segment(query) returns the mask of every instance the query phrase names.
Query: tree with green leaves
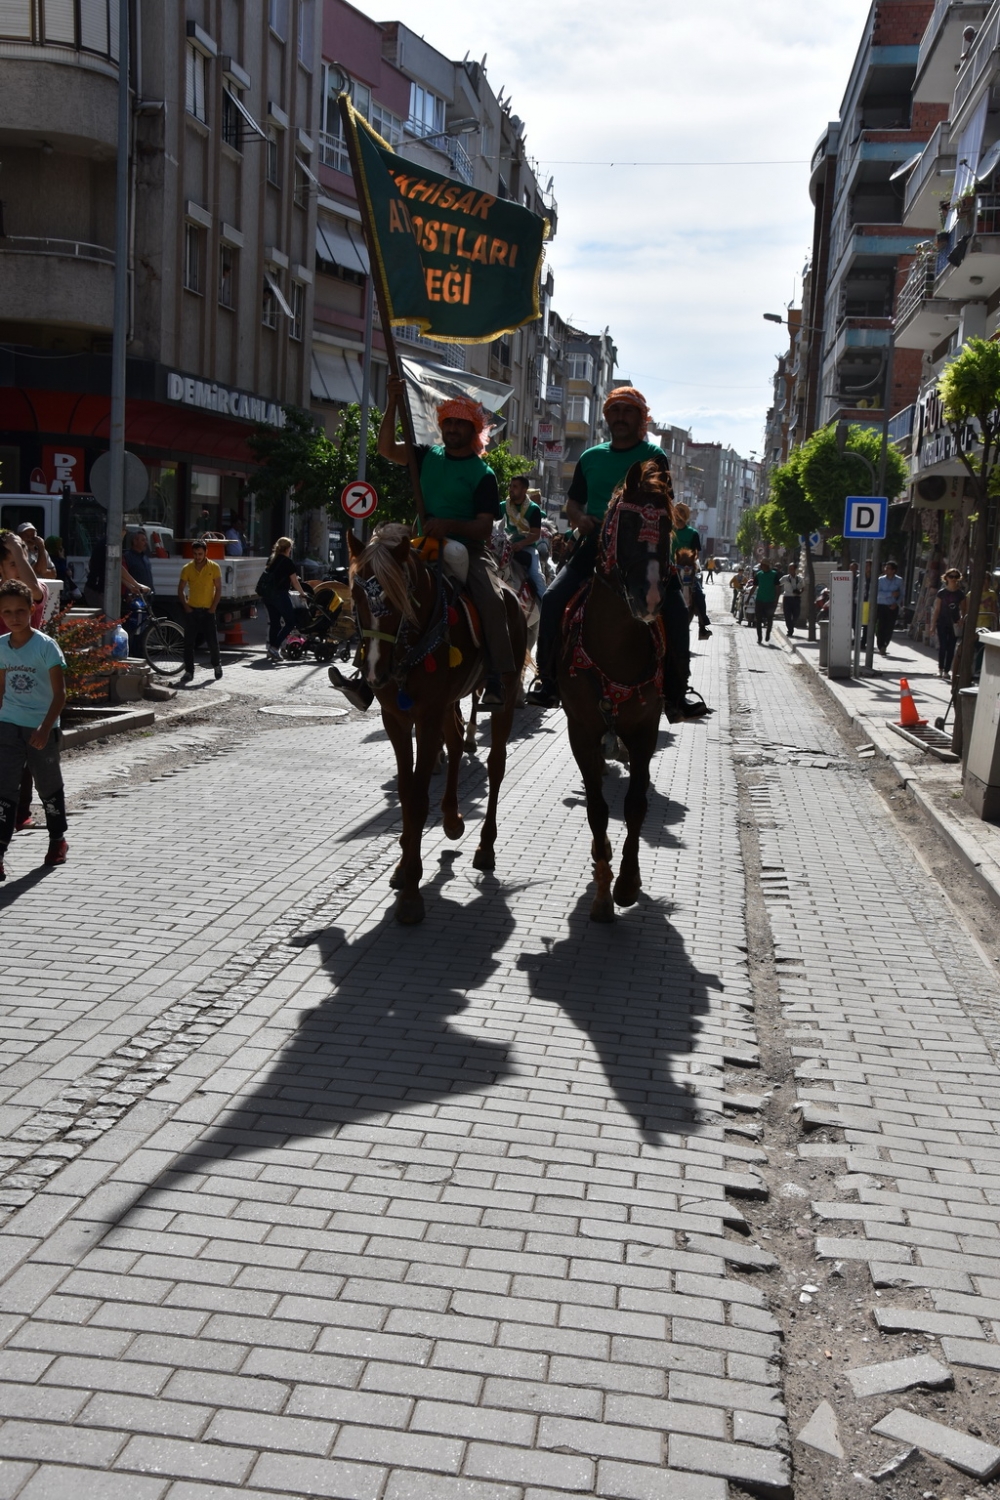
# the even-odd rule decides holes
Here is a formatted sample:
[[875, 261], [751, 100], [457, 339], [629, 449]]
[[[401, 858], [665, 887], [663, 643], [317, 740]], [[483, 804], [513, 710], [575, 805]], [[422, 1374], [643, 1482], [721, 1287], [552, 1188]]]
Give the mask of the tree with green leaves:
[[805, 551], [805, 572], [808, 640], [816, 638], [816, 615], [815, 611], [816, 583], [812, 550], [808, 543], [808, 536], [822, 525], [823, 517], [817, 505], [806, 489], [802, 472], [806, 446], [794, 451], [786, 463], [772, 470], [769, 479], [769, 502], [764, 508], [763, 524], [772, 541], [787, 547], [794, 547], [801, 536], [807, 539]]
[[[997, 492], [1000, 487], [1000, 344], [973, 337], [964, 346], [959, 356], [943, 370], [938, 387], [947, 423], [953, 435], [957, 454], [971, 480], [977, 514], [971, 552], [970, 583], [966, 615], [967, 625], [962, 636], [958, 673], [958, 687], [968, 687], [971, 682], [976, 641], [975, 623], [979, 615], [991, 551], [996, 544]], [[956, 715], [956, 738], [961, 739], [960, 715]]]
[[[843, 450], [838, 444], [836, 423], [814, 432], [801, 447], [801, 482], [819, 518], [818, 524], [835, 533], [842, 532], [846, 498], [851, 495], [870, 495], [875, 493], [872, 476], [866, 465], [850, 455], [859, 454], [871, 464], [877, 483], [882, 451], [882, 431], [853, 424], [849, 427]], [[890, 443], [887, 448], [883, 492], [891, 502], [902, 492], [909, 480], [908, 463]]]
[[761, 505], [745, 508], [740, 517], [735, 538], [737, 549], [742, 557], [754, 558], [758, 543], [764, 540], [760, 522]]

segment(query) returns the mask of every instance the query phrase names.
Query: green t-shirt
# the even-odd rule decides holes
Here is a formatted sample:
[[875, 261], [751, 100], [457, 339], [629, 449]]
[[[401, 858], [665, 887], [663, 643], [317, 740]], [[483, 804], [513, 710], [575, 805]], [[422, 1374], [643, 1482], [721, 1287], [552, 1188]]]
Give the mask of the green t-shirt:
[[678, 551], [684, 549], [689, 549], [695, 554], [696, 558], [700, 555], [701, 546], [700, 537], [697, 529], [689, 525], [684, 525], [673, 532], [671, 544], [671, 558], [675, 557]]
[[[457, 459], [448, 456], [442, 444], [431, 447], [418, 447], [416, 451], [420, 465], [420, 480], [426, 513], [431, 517], [469, 521], [486, 512], [497, 518], [500, 514], [499, 492], [495, 472], [477, 454]], [[469, 546], [468, 538], [455, 538]]]
[[766, 570], [757, 569], [755, 573], [756, 583], [755, 597], [758, 602], [768, 604], [776, 602], [779, 582], [779, 575], [776, 569], [771, 568]]
[[[540, 528], [544, 517], [542, 509], [536, 502], [530, 501], [527, 506], [525, 514], [525, 522], [529, 531]], [[511, 522], [505, 501], [504, 506], [504, 517], [507, 533], [516, 538], [523, 535], [517, 525]]]
[[608, 441], [585, 451], [579, 459], [567, 495], [591, 516], [603, 518], [615, 489], [623, 482], [633, 463], [651, 459], [659, 460], [664, 467], [668, 467], [668, 461], [662, 448], [644, 439], [629, 449], [615, 450]]

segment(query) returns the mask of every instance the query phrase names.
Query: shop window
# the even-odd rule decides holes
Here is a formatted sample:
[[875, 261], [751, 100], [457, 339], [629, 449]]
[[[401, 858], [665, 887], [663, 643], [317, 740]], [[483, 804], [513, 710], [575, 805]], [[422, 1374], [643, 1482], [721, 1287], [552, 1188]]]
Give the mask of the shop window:
[[289, 324], [289, 337], [296, 340], [301, 341], [303, 337], [305, 298], [305, 286], [298, 282], [293, 282], [291, 288], [291, 299], [290, 303], [292, 314]]
[[235, 305], [235, 298], [237, 251], [230, 245], [224, 243], [220, 245], [219, 258], [219, 274], [218, 297], [219, 304], [224, 307], [232, 309]]
[[187, 223], [184, 232], [184, 288], [199, 295], [202, 291], [202, 254], [203, 232], [198, 225]]
[[272, 124], [267, 126], [265, 149], [266, 155], [266, 178], [269, 183], [276, 186], [280, 186], [280, 138], [278, 128]]
[[207, 73], [208, 59], [190, 42], [186, 49], [186, 91], [185, 106], [188, 113], [203, 123], [206, 119]]

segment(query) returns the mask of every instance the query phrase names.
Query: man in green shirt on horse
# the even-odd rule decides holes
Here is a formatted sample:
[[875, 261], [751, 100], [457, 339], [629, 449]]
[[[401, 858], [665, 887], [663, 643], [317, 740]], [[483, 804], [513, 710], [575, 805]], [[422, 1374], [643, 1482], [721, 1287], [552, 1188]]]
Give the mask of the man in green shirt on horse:
[[632, 387], [617, 387], [610, 392], [602, 408], [611, 438], [585, 451], [578, 461], [567, 495], [566, 512], [579, 537], [578, 545], [542, 599], [537, 652], [539, 675], [529, 692], [528, 701], [536, 707], [553, 708], [559, 703], [557, 673], [562, 621], [567, 604], [584, 582], [592, 576], [596, 564], [600, 526], [614, 491], [623, 482], [632, 464], [651, 459], [669, 469], [668, 461], [661, 447], [646, 440], [650, 414], [644, 397]]
[[[415, 447], [426, 518], [420, 529], [425, 537], [461, 542], [470, 554], [466, 587], [479, 613], [487, 658], [487, 679], [479, 706], [488, 713], [504, 708], [503, 675], [516, 670], [507, 624], [504, 588], [494, 561], [486, 545], [502, 512], [496, 475], [483, 459], [489, 422], [481, 405], [467, 398], [457, 398], [443, 402], [437, 410], [442, 442], [436, 445]], [[396, 441], [397, 408], [404, 399], [404, 380], [394, 377], [389, 381], [387, 406], [378, 437], [379, 453], [389, 461], [405, 466], [410, 459], [407, 445]]]

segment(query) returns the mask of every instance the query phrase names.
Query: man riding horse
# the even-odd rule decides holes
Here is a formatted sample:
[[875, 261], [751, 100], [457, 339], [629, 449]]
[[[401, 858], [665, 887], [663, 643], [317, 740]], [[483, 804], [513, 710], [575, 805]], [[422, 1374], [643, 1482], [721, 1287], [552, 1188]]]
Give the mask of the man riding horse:
[[571, 557], [546, 592], [542, 601], [537, 654], [539, 675], [529, 691], [528, 700], [534, 707], [551, 708], [559, 704], [557, 676], [564, 613], [571, 599], [594, 572], [601, 524], [612, 496], [633, 465], [651, 459], [668, 471], [670, 466], [662, 449], [645, 439], [650, 417], [646, 399], [634, 387], [619, 387], [612, 390], [604, 403], [603, 413], [611, 435], [610, 441], [591, 447], [580, 456], [568, 492], [566, 512], [580, 539]]

